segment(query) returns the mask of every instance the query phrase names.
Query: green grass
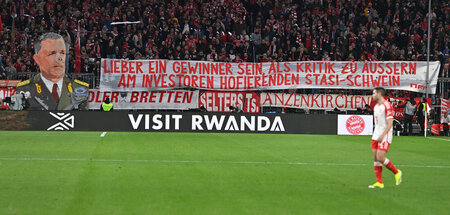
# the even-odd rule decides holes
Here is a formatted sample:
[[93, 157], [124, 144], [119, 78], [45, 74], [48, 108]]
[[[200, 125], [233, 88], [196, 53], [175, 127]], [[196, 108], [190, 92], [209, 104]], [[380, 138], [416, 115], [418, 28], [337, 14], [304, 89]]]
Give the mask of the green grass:
[[398, 187], [394, 185], [393, 173], [384, 168], [383, 173], [385, 185], [384, 190], [371, 190], [366, 187], [375, 181], [369, 137], [322, 135], [227, 134], [163, 133], [144, 133], [110, 132], [104, 137], [100, 137], [101, 132], [10, 132], [0, 131], [0, 214], [228, 214], [409, 214], [448, 214], [450, 210], [450, 141], [416, 137], [395, 137], [387, 157], [404, 172], [404, 183]]

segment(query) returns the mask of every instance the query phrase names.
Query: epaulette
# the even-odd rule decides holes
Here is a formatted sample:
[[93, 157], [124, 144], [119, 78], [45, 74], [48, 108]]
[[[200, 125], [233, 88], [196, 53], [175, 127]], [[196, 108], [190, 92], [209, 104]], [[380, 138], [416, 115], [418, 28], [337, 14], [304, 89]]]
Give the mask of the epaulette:
[[86, 87], [89, 87], [89, 84], [85, 82], [75, 79], [74, 78], [74, 82], [75, 82]]
[[26, 85], [30, 83], [30, 80], [24, 80], [26, 81], [19, 82], [17, 85], [17, 87], [20, 87]]

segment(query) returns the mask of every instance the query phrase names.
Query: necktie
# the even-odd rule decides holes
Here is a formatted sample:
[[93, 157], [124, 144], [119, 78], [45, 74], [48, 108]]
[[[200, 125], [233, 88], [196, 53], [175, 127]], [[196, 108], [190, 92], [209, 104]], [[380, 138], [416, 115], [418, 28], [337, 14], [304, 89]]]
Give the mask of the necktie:
[[59, 101], [58, 88], [58, 86], [55, 82], [52, 89], [52, 95], [53, 99], [57, 102]]

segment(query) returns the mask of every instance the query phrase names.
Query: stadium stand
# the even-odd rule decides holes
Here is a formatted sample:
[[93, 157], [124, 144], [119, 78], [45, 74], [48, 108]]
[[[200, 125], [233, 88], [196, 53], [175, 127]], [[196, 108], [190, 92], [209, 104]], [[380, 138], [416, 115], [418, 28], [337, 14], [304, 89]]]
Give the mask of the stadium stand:
[[[374, 1], [281, 0], [277, 1], [255, 0], [234, 0], [212, 1], [191, 0], [166, 2], [153, 0], [145, 1], [102, 0], [76, 1], [55, 0], [49, 1], [14, 1], [1, 0], [0, 5], [0, 13], [3, 27], [0, 39], [0, 74], [2, 79], [27, 79], [37, 72], [37, 67], [32, 59], [34, 39], [44, 32], [54, 31], [64, 35], [71, 48], [69, 55], [68, 72], [78, 78], [90, 83], [92, 87], [98, 86], [99, 62], [101, 58], [199, 60], [209, 61], [247, 62], [329, 60], [426, 60], [427, 22], [427, 0], [391, 1], [386, 0]], [[434, 1], [432, 6], [431, 23], [432, 34], [430, 60], [439, 60], [442, 66], [439, 75], [438, 97], [447, 98], [449, 93], [448, 78], [449, 57], [450, 9], [448, 1]], [[80, 31], [80, 69], [76, 68], [76, 46], [78, 27]], [[411, 97], [409, 92], [390, 91], [390, 95]], [[114, 22], [139, 21], [139, 24], [114, 25]], [[335, 90], [334, 93], [358, 94], [364, 92]], [[300, 90], [304, 93], [330, 92], [330, 90]]]

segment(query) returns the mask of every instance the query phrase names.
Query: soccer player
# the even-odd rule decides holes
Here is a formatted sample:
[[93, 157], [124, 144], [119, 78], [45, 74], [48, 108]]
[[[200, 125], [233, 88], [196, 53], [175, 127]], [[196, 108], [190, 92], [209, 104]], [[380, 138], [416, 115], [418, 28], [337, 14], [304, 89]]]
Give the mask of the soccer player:
[[400, 185], [402, 178], [402, 172], [396, 168], [392, 162], [387, 158], [385, 156], [388, 151], [389, 147], [392, 142], [393, 128], [393, 112], [392, 108], [391, 103], [385, 100], [386, 91], [383, 87], [378, 87], [373, 90], [372, 98], [376, 104], [374, 108], [374, 113], [375, 127], [372, 138], [371, 143], [371, 148], [373, 153], [374, 161], [374, 169], [377, 181], [377, 182], [372, 185], [369, 185], [369, 188], [385, 188], [382, 180], [382, 169], [383, 165], [394, 173], [396, 185]]

